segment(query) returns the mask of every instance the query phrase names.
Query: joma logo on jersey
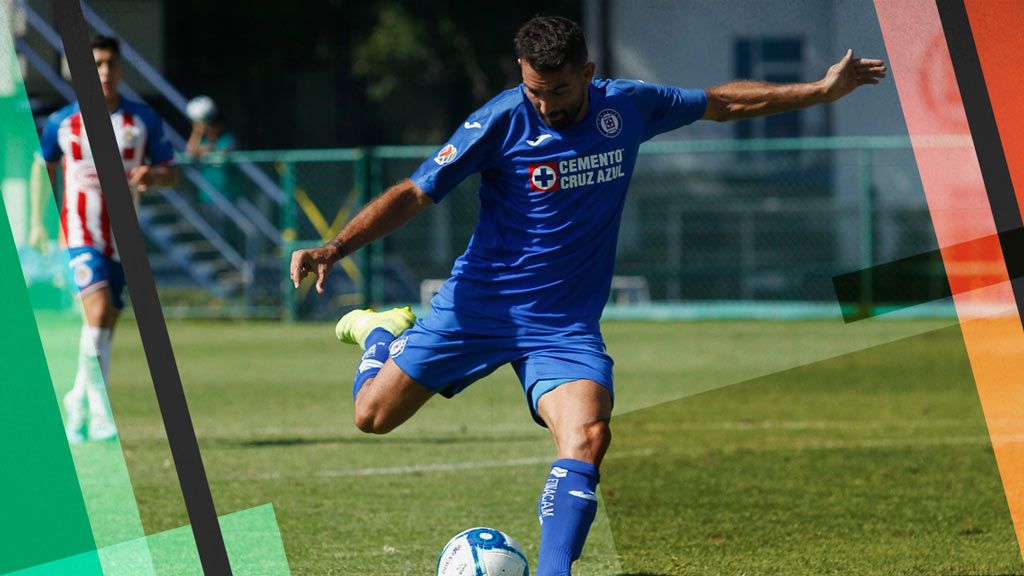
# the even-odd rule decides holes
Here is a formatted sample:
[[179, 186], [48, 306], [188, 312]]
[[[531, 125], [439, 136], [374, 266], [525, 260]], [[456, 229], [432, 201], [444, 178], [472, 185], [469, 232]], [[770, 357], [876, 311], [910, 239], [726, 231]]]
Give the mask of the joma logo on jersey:
[[559, 191], [559, 178], [556, 163], [544, 163], [546, 164], [528, 165], [528, 171], [530, 179], [530, 187], [532, 191]]
[[434, 160], [440, 167], [451, 162], [456, 158], [458, 151], [456, 147], [449, 143], [439, 151]]

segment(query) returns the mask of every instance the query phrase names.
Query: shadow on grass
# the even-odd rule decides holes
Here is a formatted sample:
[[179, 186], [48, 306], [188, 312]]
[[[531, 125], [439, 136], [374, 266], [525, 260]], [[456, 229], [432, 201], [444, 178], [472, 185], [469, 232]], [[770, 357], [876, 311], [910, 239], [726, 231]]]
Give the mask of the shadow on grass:
[[200, 443], [203, 448], [253, 448], [340, 444], [338, 445], [367, 444], [411, 445], [506, 444], [513, 442], [537, 442], [538, 435], [513, 435], [442, 437], [383, 437], [370, 435], [337, 437], [289, 437], [246, 439], [222, 438], [204, 438]]

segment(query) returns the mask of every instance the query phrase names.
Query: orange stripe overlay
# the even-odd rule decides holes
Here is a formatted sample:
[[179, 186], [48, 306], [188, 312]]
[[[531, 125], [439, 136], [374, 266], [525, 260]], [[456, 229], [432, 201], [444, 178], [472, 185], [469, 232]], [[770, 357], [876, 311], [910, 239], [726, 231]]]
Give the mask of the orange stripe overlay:
[[[966, 346], [1019, 543], [1024, 550], [1024, 387], [1018, 383], [1024, 371], [1024, 333], [1011, 281], [988, 286], [992, 273], [1008, 279], [1002, 248], [995, 242], [983, 242], [997, 235], [996, 221], [1020, 220], [1020, 213], [1006, 214], [1007, 202], [999, 203], [1000, 213], [994, 214], [996, 193], [1006, 195], [1010, 190], [986, 190], [986, 180], [995, 181], [988, 171], [983, 179], [982, 166], [992, 167], [991, 157], [980, 157], [976, 149], [988, 154], [996, 143], [989, 141], [959, 148], [935, 149], [918, 145], [923, 137], [971, 135], [977, 119], [974, 115], [970, 126], [948, 46], [939, 7], [945, 16], [964, 7], [956, 1], [937, 0], [875, 0], [875, 5], [927, 201], [953, 295]], [[1024, 112], [1015, 108], [1006, 86], [1021, 90], [1020, 80], [1005, 78], [1024, 54], [1024, 41], [1014, 39], [1022, 18], [1024, 3], [998, 0], [966, 0], [971, 30], [954, 39], [960, 47], [973, 31], [1001, 137], [1014, 177], [1018, 197], [1024, 187], [1019, 147], [1024, 134]], [[986, 250], [963, 250], [964, 243], [978, 247], [980, 241]]]

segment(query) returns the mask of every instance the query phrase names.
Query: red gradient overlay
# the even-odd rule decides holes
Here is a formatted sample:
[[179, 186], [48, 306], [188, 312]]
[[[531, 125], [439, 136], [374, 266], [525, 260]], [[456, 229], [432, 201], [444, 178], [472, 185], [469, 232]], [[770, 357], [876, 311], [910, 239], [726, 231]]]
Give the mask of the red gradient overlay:
[[[875, 0], [875, 5], [925, 193], [949, 281], [1019, 544], [1024, 548], [1024, 387], [1018, 383], [1024, 371], [1024, 336], [1001, 250], [994, 236], [996, 229], [946, 43], [935, 0]], [[1013, 0], [966, 0], [966, 4], [987, 85], [1020, 205], [1024, 182], [1024, 113], [1012, 97], [1021, 94], [1024, 83], [1019, 76], [1021, 58], [1024, 54], [1024, 38], [1017, 37], [1020, 22], [1024, 21], [1024, 3]], [[965, 145], [946, 148], [928, 146], [932, 139], [960, 142]]]

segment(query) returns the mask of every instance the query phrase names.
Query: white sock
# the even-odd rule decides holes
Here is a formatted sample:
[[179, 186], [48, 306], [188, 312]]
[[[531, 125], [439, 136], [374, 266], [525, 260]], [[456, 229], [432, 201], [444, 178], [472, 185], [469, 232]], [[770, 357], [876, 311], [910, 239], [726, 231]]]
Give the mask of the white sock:
[[78, 373], [72, 395], [82, 393], [75, 391], [83, 387], [89, 406], [90, 418], [111, 418], [111, 412], [106, 389], [106, 378], [109, 365], [111, 333], [110, 329], [85, 325], [82, 330], [80, 342]]

